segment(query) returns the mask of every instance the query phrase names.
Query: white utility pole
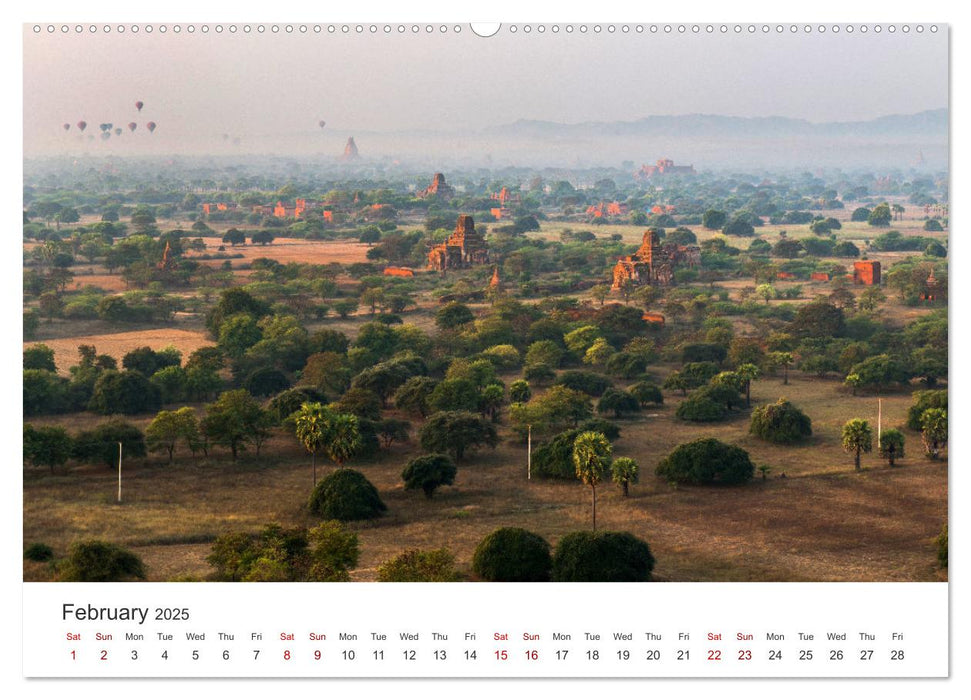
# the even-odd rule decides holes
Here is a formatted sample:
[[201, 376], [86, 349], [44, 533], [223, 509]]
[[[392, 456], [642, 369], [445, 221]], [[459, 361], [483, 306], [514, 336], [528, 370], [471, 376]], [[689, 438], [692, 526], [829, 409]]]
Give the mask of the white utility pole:
[[882, 431], [882, 399], [878, 398], [878, 424], [877, 436], [878, 438], [877, 443], [878, 453], [880, 448], [880, 443]]
[[527, 479], [531, 481], [531, 425], [528, 425], [528, 443], [527, 466]]
[[122, 442], [118, 441], [118, 485], [117, 502], [120, 504], [122, 501], [121, 485], [122, 471]]

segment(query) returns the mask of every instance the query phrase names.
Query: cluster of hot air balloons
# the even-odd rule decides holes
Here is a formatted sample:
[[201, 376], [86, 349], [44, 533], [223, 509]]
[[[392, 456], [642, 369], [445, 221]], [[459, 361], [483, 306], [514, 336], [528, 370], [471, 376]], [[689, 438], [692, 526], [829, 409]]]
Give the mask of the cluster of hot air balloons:
[[[113, 132], [116, 136], [120, 136], [123, 132], [123, 128], [119, 127], [115, 127], [113, 123], [106, 122], [99, 124], [102, 140], [106, 140], [110, 138]], [[79, 132], [83, 133], [88, 125], [86, 121], [80, 120], [75, 125]], [[150, 121], [145, 124], [145, 128], [152, 134], [158, 126], [154, 121]], [[133, 121], [127, 124], [129, 131], [134, 133], [139, 125]], [[139, 114], [144, 106], [144, 101], [139, 100], [134, 103]], [[71, 123], [64, 123], [63, 128], [65, 132], [71, 131]]]

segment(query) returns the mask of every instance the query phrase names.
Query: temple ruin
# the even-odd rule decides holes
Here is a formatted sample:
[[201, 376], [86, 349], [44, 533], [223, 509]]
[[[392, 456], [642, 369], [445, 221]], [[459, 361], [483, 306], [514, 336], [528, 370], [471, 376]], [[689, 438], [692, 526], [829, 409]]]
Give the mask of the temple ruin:
[[417, 197], [421, 199], [432, 198], [447, 200], [454, 196], [454, 188], [447, 184], [444, 174], [440, 173], [435, 173], [432, 183], [426, 188], [417, 193]]
[[699, 246], [681, 246], [673, 243], [661, 244], [657, 231], [649, 230], [644, 234], [640, 248], [632, 255], [619, 259], [613, 270], [613, 290], [619, 289], [627, 279], [635, 284], [664, 286], [672, 284], [674, 280], [674, 273], [677, 268], [691, 268], [700, 265], [701, 258]]
[[428, 252], [428, 268], [444, 272], [450, 269], [459, 269], [468, 268], [474, 265], [489, 263], [489, 256], [487, 246], [484, 239], [475, 229], [473, 217], [469, 215], [460, 215], [455, 229], [444, 243], [435, 246]]

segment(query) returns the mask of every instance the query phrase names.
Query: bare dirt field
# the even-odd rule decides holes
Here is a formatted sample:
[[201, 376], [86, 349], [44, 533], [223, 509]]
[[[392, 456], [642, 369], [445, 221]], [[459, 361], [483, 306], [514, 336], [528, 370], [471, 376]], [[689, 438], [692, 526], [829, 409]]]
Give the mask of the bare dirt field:
[[[247, 244], [233, 247], [216, 238], [203, 238], [207, 246], [207, 253], [214, 254], [219, 252], [219, 247], [224, 246], [224, 253], [235, 255], [242, 254], [243, 258], [232, 258], [233, 266], [259, 258], [269, 258], [284, 264], [292, 262], [319, 264], [333, 263], [350, 264], [357, 262], [367, 262], [366, 253], [370, 245], [353, 241], [330, 241], [289, 238], [278, 238], [267, 246]], [[205, 264], [220, 266], [223, 260], [200, 260]]]

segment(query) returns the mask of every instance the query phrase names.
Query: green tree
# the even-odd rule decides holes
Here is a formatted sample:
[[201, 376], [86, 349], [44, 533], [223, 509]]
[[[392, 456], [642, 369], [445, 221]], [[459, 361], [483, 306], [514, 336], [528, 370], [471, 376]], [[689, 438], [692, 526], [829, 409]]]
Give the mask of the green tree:
[[296, 438], [312, 457], [313, 486], [317, 485], [316, 462], [317, 454], [323, 444], [330, 415], [329, 411], [319, 402], [303, 402], [294, 417], [294, 427]]
[[427, 498], [431, 498], [438, 487], [453, 484], [457, 471], [456, 466], [448, 456], [441, 454], [430, 454], [417, 457], [409, 461], [402, 472], [402, 477], [406, 489], [421, 489]]
[[576, 471], [577, 478], [585, 484], [591, 487], [592, 495], [592, 523], [594, 532], [596, 528], [596, 486], [602, 481], [604, 473], [609, 465], [612, 449], [610, 443], [603, 434], [592, 432], [583, 432], [578, 435], [574, 442], [573, 453], [573, 461]]
[[52, 372], [57, 372], [54, 356], [54, 351], [45, 344], [36, 344], [23, 349], [23, 369], [28, 370], [44, 370]]
[[429, 412], [429, 398], [438, 384], [436, 380], [426, 376], [414, 376], [403, 383], [395, 392], [393, 401], [396, 408], [416, 413], [423, 417], [427, 416]]
[[855, 461], [855, 470], [861, 470], [861, 454], [871, 452], [873, 444], [873, 435], [872, 430], [868, 422], [857, 418], [846, 422], [842, 429], [842, 446], [845, 451], [853, 453]]
[[117, 419], [112, 419], [99, 424], [91, 430], [79, 432], [74, 439], [73, 456], [80, 461], [87, 463], [101, 462], [108, 468], [117, 467], [119, 454], [118, 443], [122, 444], [124, 459], [145, 457], [147, 453], [145, 437], [141, 430], [133, 424]]
[[229, 447], [234, 462], [237, 458], [239, 451], [246, 448], [247, 444], [252, 443], [257, 447], [257, 456], [261, 445], [269, 434], [269, 429], [273, 421], [272, 415], [261, 407], [259, 403], [244, 389], [222, 392], [216, 401], [205, 406], [206, 414], [200, 423], [201, 432], [213, 443]]
[[245, 243], [245, 233], [235, 228], [231, 228], [226, 232], [222, 238], [222, 243], [228, 243], [234, 247]]
[[620, 485], [622, 489], [624, 497], [629, 497], [629, 485], [638, 483], [638, 477], [639, 469], [635, 460], [627, 457], [621, 457], [614, 460], [611, 464], [611, 476], [613, 482]]
[[94, 385], [88, 409], [105, 415], [120, 414], [131, 415], [158, 411], [161, 406], [161, 394], [158, 388], [140, 373], [131, 371], [104, 371], [98, 378]]
[[29, 424], [23, 424], [23, 458], [35, 466], [48, 466], [53, 475], [55, 467], [64, 465], [71, 456], [73, 449], [73, 441], [65, 429], [58, 426], [43, 426], [35, 429]]
[[597, 337], [587, 349], [583, 355], [583, 363], [598, 366], [606, 364], [615, 351], [605, 338]]
[[702, 220], [702, 224], [706, 229], [713, 230], [718, 230], [723, 228], [727, 221], [727, 214], [723, 211], [712, 209], [708, 209], [703, 215]]
[[521, 528], [513, 527], [502, 527], [489, 534], [478, 544], [473, 555], [472, 570], [479, 579], [492, 582], [541, 582], [549, 580], [551, 567], [550, 544], [539, 535]]
[[638, 401], [641, 407], [645, 407], [649, 404], [653, 404], [659, 406], [663, 404], [663, 395], [659, 387], [653, 384], [646, 382], [638, 382], [628, 388], [628, 392]]
[[419, 432], [419, 441], [423, 450], [435, 453], [449, 453], [456, 461], [461, 461], [467, 452], [483, 445], [494, 447], [498, 444], [498, 436], [495, 428], [490, 422], [475, 414], [465, 411], [449, 411], [434, 413], [426, 422]]
[[940, 455], [941, 451], [947, 447], [948, 431], [947, 411], [943, 408], [928, 408], [921, 416], [921, 426], [922, 438], [927, 454], [933, 459], [937, 459]]
[[475, 317], [471, 310], [465, 305], [457, 301], [453, 301], [446, 304], [436, 312], [435, 321], [437, 327], [444, 330], [456, 328], [463, 326], [474, 321]]
[[879, 442], [879, 447], [880, 455], [888, 460], [889, 466], [894, 467], [896, 460], [904, 457], [905, 437], [903, 433], [897, 429], [889, 429], [882, 432]]
[[259, 326], [255, 317], [249, 314], [241, 313], [229, 317], [219, 326], [218, 337], [219, 348], [230, 358], [240, 358], [263, 338], [263, 332]]
[[888, 227], [892, 220], [892, 212], [888, 204], [885, 202], [874, 207], [868, 216], [867, 221], [870, 226], [879, 227]]
[[168, 452], [169, 464], [173, 462], [176, 445], [181, 439], [190, 446], [196, 443], [199, 437], [199, 423], [193, 409], [189, 407], [184, 407], [174, 411], [160, 411], [146, 429], [145, 434], [148, 449], [153, 452], [164, 450]]

